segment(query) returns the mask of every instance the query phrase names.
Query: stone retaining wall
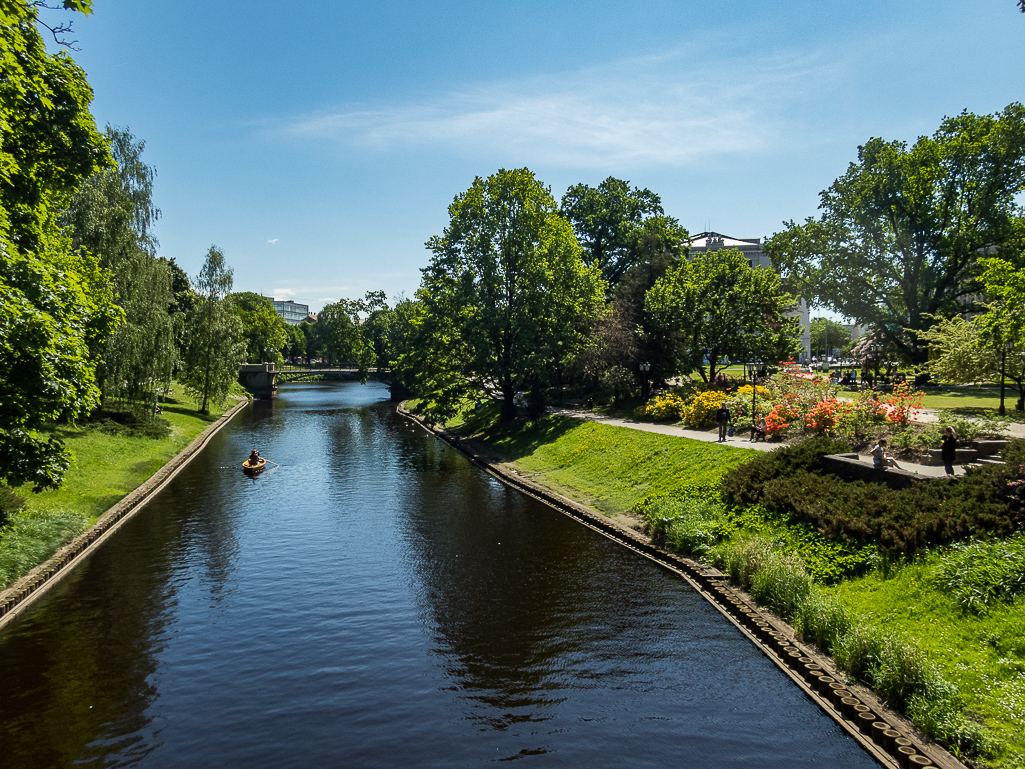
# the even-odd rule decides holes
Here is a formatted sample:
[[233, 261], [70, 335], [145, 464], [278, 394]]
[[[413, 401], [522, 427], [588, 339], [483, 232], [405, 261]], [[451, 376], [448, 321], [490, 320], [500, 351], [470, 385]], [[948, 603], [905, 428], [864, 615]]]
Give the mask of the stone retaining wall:
[[71, 571], [106, 540], [117, 528], [141, 509], [149, 499], [174, 478], [205, 446], [213, 436], [248, 404], [249, 400], [243, 400], [212, 424], [145, 482], [127, 495], [100, 517], [93, 526], [60, 548], [46, 561], [33, 569], [0, 594], [0, 630], [17, 619], [24, 610]]

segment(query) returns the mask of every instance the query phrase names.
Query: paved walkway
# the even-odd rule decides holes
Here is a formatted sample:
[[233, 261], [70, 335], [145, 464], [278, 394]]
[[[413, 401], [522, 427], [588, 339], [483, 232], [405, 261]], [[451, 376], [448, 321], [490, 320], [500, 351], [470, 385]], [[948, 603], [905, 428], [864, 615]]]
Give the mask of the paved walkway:
[[[583, 410], [561, 409], [553, 409], [551, 413], [558, 415], [653, 433], [683, 437], [705, 442], [718, 443], [717, 432], [709, 432], [685, 428], [678, 425], [662, 424], [610, 417]], [[749, 431], [742, 431], [727, 439], [724, 445], [761, 451], [770, 452], [787, 444], [773, 442], [750, 442]], [[900, 468], [925, 476], [942, 477], [945, 473], [943, 467], [918, 464], [904, 461], [899, 461]], [[921, 410], [916, 421], [927, 422], [938, 421], [937, 412], [933, 410]], [[1013, 424], [1011, 434], [1016, 437], [1025, 437], [1025, 425]], [[860, 455], [859, 460], [869, 464], [873, 463], [870, 455]], [[955, 475], [964, 475], [964, 468], [955, 465]]]

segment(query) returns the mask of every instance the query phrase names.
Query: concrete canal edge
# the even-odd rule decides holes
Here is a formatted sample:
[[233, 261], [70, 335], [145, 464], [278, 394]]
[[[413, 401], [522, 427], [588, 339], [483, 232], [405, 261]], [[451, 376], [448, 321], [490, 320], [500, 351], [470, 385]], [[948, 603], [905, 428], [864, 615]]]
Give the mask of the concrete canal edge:
[[473, 452], [458, 437], [429, 425], [419, 417], [405, 410], [404, 404], [397, 404], [397, 412], [446, 442], [495, 479], [530, 496], [679, 575], [755, 645], [817, 705], [882, 765], [888, 767], [938, 767], [942, 769], [965, 769], [965, 765], [925, 736], [903, 717], [889, 709], [875, 694], [865, 687], [846, 683], [846, 677], [829, 657], [815, 648], [799, 641], [793, 628], [759, 605], [750, 595], [730, 585], [724, 575], [716, 569], [667, 551], [651, 543], [647, 537]]
[[141, 510], [150, 499], [167, 485], [175, 476], [199, 454], [217, 432], [252, 401], [247, 399], [241, 401], [210, 425], [187, 446], [146, 481], [110, 508], [87, 530], [60, 548], [46, 561], [33, 569], [0, 594], [0, 633], [9, 624], [17, 620], [26, 609], [72, 571], [107, 540], [125, 522]]

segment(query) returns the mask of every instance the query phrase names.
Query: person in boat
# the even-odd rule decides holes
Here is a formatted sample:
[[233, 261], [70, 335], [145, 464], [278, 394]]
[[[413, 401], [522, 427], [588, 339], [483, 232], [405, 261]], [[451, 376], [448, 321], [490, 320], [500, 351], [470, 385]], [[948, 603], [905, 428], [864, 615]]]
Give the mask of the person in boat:
[[258, 465], [261, 459], [258, 449], [253, 449], [248, 459], [248, 465], [253, 466]]

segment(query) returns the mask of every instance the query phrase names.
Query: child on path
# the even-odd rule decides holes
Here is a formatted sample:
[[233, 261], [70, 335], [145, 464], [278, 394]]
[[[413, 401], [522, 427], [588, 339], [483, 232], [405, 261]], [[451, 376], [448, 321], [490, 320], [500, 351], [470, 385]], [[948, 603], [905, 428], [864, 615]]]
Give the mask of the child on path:
[[945, 428], [941, 449], [941, 458], [943, 462], [946, 476], [954, 476], [954, 471], [953, 464], [956, 458], [956, 449], [957, 439], [956, 432], [953, 428], [949, 426]]

